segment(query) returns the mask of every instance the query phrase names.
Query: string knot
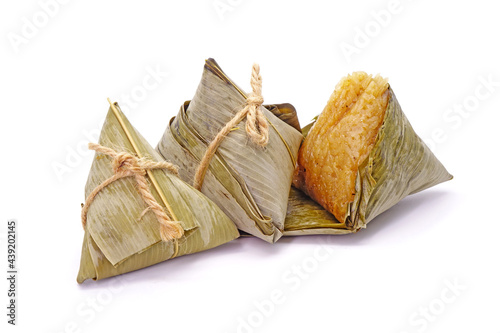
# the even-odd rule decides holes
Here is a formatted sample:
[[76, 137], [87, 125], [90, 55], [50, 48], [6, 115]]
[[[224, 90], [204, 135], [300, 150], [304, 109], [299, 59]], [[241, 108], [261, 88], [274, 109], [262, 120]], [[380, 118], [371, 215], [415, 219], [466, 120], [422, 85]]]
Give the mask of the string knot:
[[100, 191], [110, 184], [119, 179], [134, 176], [138, 186], [138, 190], [147, 207], [141, 215], [141, 217], [150, 210], [154, 213], [160, 225], [160, 235], [163, 241], [168, 241], [180, 238], [184, 232], [180, 224], [176, 221], [172, 221], [163, 208], [155, 199], [150, 190], [146, 177], [147, 170], [160, 169], [165, 169], [178, 176], [178, 168], [172, 164], [167, 162], [156, 162], [146, 159], [140, 159], [130, 153], [124, 152], [117, 152], [110, 148], [99, 145], [94, 143], [90, 143], [88, 148], [112, 157], [112, 169], [114, 174], [95, 188], [87, 198], [82, 210], [82, 224], [84, 228], [86, 227], [87, 215], [90, 205]]
[[263, 104], [264, 100], [262, 96], [254, 96], [252, 95], [247, 98], [246, 102], [249, 107], [253, 107], [255, 108], [259, 107]]
[[112, 162], [112, 169], [114, 173], [124, 173], [131, 172], [135, 174], [146, 174], [145, 168], [140, 165], [140, 160], [136, 157], [130, 154], [125, 152], [120, 152], [122, 153], [117, 153]]
[[264, 100], [262, 96], [262, 78], [260, 74], [260, 68], [258, 64], [253, 64], [252, 70], [251, 83], [252, 91], [247, 98], [246, 102], [247, 104], [245, 108], [247, 111], [246, 116], [247, 120], [246, 125], [246, 132], [252, 141], [259, 146], [263, 147], [267, 145], [269, 138], [269, 126], [266, 118], [261, 109], [262, 104]]

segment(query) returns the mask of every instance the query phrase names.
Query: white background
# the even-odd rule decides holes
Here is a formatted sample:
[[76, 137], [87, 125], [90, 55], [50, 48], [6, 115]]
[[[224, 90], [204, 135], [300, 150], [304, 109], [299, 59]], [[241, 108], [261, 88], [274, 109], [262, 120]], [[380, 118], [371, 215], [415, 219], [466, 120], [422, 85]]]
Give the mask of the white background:
[[[500, 87], [499, 11], [491, 1], [401, 1], [394, 7], [389, 0], [336, 2], [318, 1], [211, 0], [199, 1], [71, 1], [42, 11], [47, 0], [3, 1], [0, 10], [1, 34], [0, 88], [1, 130], [1, 246], [0, 267], [6, 272], [6, 220], [18, 219], [19, 241], [18, 327], [6, 325], [7, 284], [2, 277], [0, 296], [2, 332], [79, 332], [139, 331], [202, 332], [499, 332], [500, 295], [498, 262], [500, 226], [498, 212], [498, 162]], [[83, 232], [80, 222], [80, 203], [84, 201], [83, 191], [93, 154], [81, 148], [97, 134], [108, 108], [106, 97], [119, 101], [132, 123], [155, 146], [168, 122], [185, 100], [192, 98], [201, 76], [204, 58], [214, 57], [233, 80], [248, 91], [251, 63], [260, 63], [266, 103], [292, 102], [304, 124], [321, 111], [339, 78], [358, 69], [387, 76], [409, 120], [456, 179], [408, 198], [371, 222], [366, 230], [350, 236], [317, 236], [285, 238], [272, 245], [256, 239], [240, 239], [213, 250], [183, 257], [116, 278], [76, 284]], [[156, 87], [142, 87], [151, 70], [169, 73], [160, 75]], [[135, 93], [137, 98], [125, 106], [125, 96]], [[357, 52], [350, 55], [341, 50], [349, 46]], [[277, 304], [269, 305], [275, 294], [281, 294]], [[458, 290], [450, 290], [450, 284], [459, 284]]]

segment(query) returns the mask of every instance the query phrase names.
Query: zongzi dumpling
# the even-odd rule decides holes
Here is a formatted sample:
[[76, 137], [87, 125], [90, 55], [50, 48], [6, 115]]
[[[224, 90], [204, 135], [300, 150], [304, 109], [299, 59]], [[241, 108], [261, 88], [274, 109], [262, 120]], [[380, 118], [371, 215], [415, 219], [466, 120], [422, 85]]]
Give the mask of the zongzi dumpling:
[[[287, 209], [287, 202], [299, 146], [303, 138], [300, 132], [295, 110], [291, 105], [287, 104], [264, 107], [260, 90], [261, 79], [255, 64], [252, 73], [252, 93], [248, 94], [232, 82], [213, 59], [208, 59], [205, 64], [201, 81], [193, 99], [185, 103], [176, 117], [171, 120], [157, 147], [158, 152], [167, 160], [179, 166], [179, 172], [181, 179], [197, 187], [220, 207], [229, 216], [239, 229], [270, 242], [275, 242], [282, 236]], [[207, 150], [212, 153], [207, 163]], [[200, 165], [207, 167], [200, 172]], [[254, 134], [258, 137], [254, 141]]]
[[[372, 219], [395, 204], [407, 195], [420, 191], [452, 178], [452, 177], [411, 127], [386, 79], [361, 72], [356, 72], [340, 80], [323, 111], [311, 127], [307, 129], [307, 135], [299, 151], [298, 161], [293, 181], [294, 186], [300, 189], [335, 217], [334, 228], [356, 231], [363, 227]], [[314, 229], [329, 228], [323, 217], [316, 221], [308, 221], [307, 207], [302, 211], [298, 202], [307, 200], [292, 191], [290, 197], [291, 213], [284, 228], [296, 233], [301, 227]], [[298, 217], [302, 214], [306, 216], [301, 222]], [[317, 214], [317, 206], [311, 213]], [[314, 206], [308, 204], [309, 209]]]
[[87, 200], [82, 211], [82, 221], [85, 231], [80, 268], [77, 280], [80, 284], [87, 279], [97, 280], [140, 269], [179, 256], [209, 249], [233, 240], [239, 236], [237, 229], [229, 218], [209, 199], [173, 174], [174, 169], [165, 162], [162, 158], [131, 125], [116, 103], [111, 105], [100, 136], [99, 143], [89, 146], [97, 152], [94, 158], [85, 190]]

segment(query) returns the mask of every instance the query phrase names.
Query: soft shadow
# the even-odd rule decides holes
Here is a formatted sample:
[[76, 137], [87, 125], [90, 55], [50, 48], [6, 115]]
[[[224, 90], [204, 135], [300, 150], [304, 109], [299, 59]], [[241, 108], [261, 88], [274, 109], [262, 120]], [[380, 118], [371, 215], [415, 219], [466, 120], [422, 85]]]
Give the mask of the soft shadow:
[[[197, 263], [203, 261], [208, 262], [214, 258], [220, 263], [220, 257], [244, 253], [248, 256], [276, 256], [280, 253], [286, 252], [293, 242], [294, 246], [301, 244], [324, 244], [346, 246], [357, 246], [366, 244], [373, 241], [374, 237], [393, 228], [409, 223], [408, 217], [415, 213], [424, 206], [441, 205], [446, 201], [453, 200], [454, 196], [444, 191], [435, 190], [422, 192], [407, 197], [369, 223], [366, 228], [354, 234], [342, 235], [311, 235], [282, 237], [276, 244], [270, 244], [255, 237], [244, 236], [213, 249], [172, 259], [132, 272], [121, 275], [126, 284], [142, 284], [146, 282], [167, 281], [174, 283], [185, 279], [186, 271], [195, 272]], [[85, 281], [79, 288], [90, 290], [114, 287], [116, 277], [96, 281]], [[439, 223], [441, 219], [413, 219], [413, 223], [419, 223], [419, 229], [425, 231]]]
[[124, 283], [128, 285], [141, 284], [154, 281], [163, 280], [168, 280], [172, 282], [183, 279], [186, 271], [195, 272], [196, 268], [196, 263], [201, 260], [209, 260], [218, 256], [226, 256], [238, 253], [247, 252], [244, 245], [239, 238], [230, 242], [208, 250], [178, 257], [161, 262], [151, 266], [117, 276], [104, 279], [99, 281], [87, 280], [78, 286], [87, 290], [95, 290], [105, 289], [116, 285], [115, 279], [123, 279]]

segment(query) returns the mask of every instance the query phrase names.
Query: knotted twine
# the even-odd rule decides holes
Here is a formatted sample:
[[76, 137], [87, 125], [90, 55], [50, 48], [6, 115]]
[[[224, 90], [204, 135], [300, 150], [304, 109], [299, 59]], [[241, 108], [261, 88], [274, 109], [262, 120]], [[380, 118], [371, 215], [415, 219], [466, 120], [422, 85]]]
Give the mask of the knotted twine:
[[89, 149], [113, 157], [112, 164], [113, 175], [104, 181], [93, 190], [87, 198], [81, 212], [82, 224], [85, 230], [87, 219], [87, 214], [90, 206], [99, 192], [107, 186], [117, 180], [128, 177], [134, 177], [137, 183], [138, 190], [147, 207], [142, 213], [140, 219], [149, 210], [153, 211], [160, 225], [160, 233], [162, 241], [168, 241], [180, 238], [184, 232], [179, 223], [171, 220], [162, 207], [155, 199], [150, 190], [145, 176], [148, 170], [161, 169], [165, 169], [178, 176], [178, 168], [169, 162], [156, 162], [143, 158], [139, 158], [127, 152], [117, 152], [110, 148], [93, 143], [88, 144]]
[[246, 132], [252, 142], [261, 147], [265, 147], [269, 140], [269, 124], [261, 109], [263, 101], [262, 92], [262, 78], [260, 74], [260, 68], [258, 64], [253, 64], [252, 71], [251, 82], [252, 91], [247, 97], [245, 107], [240, 111], [222, 128], [209, 145], [196, 171], [193, 184], [196, 189], [201, 190], [205, 175], [211, 160], [222, 141], [233, 129], [237, 125], [246, 117]]

